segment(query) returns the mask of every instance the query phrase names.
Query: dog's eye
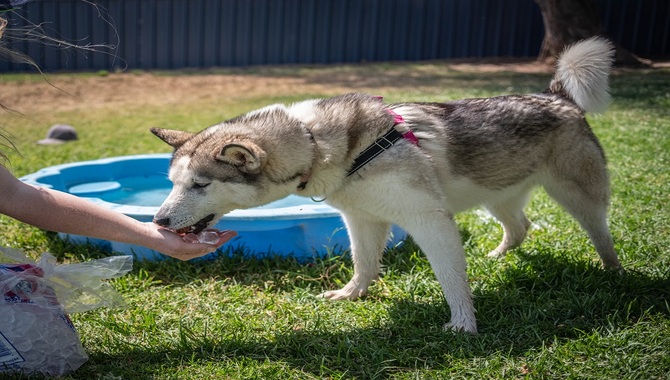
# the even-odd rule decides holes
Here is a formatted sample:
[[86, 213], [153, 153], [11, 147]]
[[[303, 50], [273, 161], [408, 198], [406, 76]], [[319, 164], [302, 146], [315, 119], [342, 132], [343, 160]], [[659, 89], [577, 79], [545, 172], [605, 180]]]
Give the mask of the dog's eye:
[[193, 184], [193, 188], [196, 189], [202, 189], [207, 187], [211, 183], [205, 182], [194, 182]]

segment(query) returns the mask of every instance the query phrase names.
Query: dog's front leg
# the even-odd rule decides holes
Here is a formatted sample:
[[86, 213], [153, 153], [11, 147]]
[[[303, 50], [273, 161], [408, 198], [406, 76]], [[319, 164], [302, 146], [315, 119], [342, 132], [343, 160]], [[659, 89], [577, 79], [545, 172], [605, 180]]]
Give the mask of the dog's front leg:
[[417, 214], [413, 219], [405, 221], [403, 226], [426, 255], [441, 287], [451, 311], [451, 321], [444, 325], [444, 329], [474, 333], [478, 332], [472, 298], [467, 278], [465, 254], [457, 227], [451, 214], [444, 210], [436, 209], [422, 214]]
[[390, 227], [389, 223], [374, 221], [355, 215], [343, 212], [343, 217], [346, 224], [351, 242], [351, 251], [354, 268], [354, 274], [351, 280], [342, 288], [338, 290], [324, 292], [321, 297], [338, 300], [345, 299], [353, 300], [365, 295], [371, 283], [378, 278], [380, 269], [380, 261]]

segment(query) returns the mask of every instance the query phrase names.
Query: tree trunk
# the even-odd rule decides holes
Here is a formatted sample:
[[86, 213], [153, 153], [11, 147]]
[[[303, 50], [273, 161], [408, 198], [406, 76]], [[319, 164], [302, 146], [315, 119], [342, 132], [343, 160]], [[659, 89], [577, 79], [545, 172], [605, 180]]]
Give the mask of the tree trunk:
[[[602, 24], [596, 0], [534, 0], [540, 7], [545, 28], [545, 34], [538, 60], [552, 65], [566, 46], [583, 39], [597, 35], [607, 37]], [[649, 65], [615, 43], [616, 52], [614, 64], [633, 66]]]

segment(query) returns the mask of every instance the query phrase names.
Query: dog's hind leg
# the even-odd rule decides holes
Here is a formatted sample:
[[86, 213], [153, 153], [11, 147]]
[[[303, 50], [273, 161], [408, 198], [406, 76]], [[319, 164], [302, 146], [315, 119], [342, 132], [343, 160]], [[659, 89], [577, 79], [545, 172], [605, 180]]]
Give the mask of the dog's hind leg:
[[544, 184], [545, 191], [553, 198], [577, 220], [587, 233], [600, 257], [605, 268], [617, 269], [621, 267], [614, 245], [607, 222], [607, 211], [609, 200], [609, 184], [605, 168], [585, 176], [574, 175], [569, 178], [554, 177]]
[[381, 256], [383, 252], [390, 228], [390, 223], [378, 222], [343, 212], [343, 217], [346, 224], [351, 242], [351, 249], [352, 259], [354, 266], [354, 274], [351, 280], [342, 288], [338, 290], [325, 292], [319, 296], [326, 298], [339, 300], [344, 299], [354, 300], [365, 295], [371, 283], [379, 277]]
[[502, 257], [511, 249], [520, 245], [523, 241], [531, 224], [524, 213], [523, 209], [529, 198], [529, 190], [523, 190], [504, 200], [504, 201], [493, 204], [486, 205], [486, 209], [501, 223], [503, 230], [503, 238], [499, 246], [489, 253], [487, 257]]
[[477, 329], [474, 306], [467, 278], [465, 254], [457, 227], [452, 216], [444, 210], [435, 209], [402, 221], [401, 225], [413, 238], [425, 254], [429, 261], [436, 277], [441, 286], [447, 302], [451, 311], [451, 321], [444, 326], [445, 329], [475, 333]]

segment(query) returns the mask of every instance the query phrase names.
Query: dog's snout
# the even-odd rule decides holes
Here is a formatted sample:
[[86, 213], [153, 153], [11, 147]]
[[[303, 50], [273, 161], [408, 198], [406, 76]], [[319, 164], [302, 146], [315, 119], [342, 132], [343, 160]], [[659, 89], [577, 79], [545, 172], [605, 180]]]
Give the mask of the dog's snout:
[[163, 227], [166, 227], [170, 225], [170, 218], [154, 218], [153, 221], [154, 223]]

